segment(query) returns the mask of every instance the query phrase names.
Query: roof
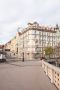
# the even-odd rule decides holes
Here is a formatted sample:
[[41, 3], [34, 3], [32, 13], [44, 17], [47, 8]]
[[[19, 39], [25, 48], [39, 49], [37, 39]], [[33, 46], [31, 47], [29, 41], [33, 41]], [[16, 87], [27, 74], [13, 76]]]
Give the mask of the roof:
[[56, 31], [57, 31], [55, 27], [44, 26], [40, 25], [36, 22], [32, 23], [28, 23], [28, 26], [22, 30], [21, 34], [22, 34], [26, 32], [29, 30], [36, 30], [46, 32], [56, 33]]

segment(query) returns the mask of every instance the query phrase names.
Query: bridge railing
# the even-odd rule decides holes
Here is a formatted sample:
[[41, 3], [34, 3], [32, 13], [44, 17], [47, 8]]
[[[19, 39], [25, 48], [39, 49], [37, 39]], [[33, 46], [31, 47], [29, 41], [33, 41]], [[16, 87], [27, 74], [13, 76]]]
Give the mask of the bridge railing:
[[60, 68], [50, 64], [42, 60], [42, 67], [44, 70], [47, 76], [50, 78], [51, 82], [51, 83], [55, 84], [56, 87], [60, 90]]

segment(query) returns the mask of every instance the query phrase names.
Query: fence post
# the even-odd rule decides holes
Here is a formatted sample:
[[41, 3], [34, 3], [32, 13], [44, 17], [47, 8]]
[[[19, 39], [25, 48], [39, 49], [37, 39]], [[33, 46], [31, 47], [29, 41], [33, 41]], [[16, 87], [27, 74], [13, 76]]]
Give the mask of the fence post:
[[44, 68], [44, 64], [42, 59], [42, 68]]
[[55, 70], [51, 69], [51, 83], [54, 83], [54, 71]]
[[46, 66], [46, 75], [48, 75], [48, 66]]

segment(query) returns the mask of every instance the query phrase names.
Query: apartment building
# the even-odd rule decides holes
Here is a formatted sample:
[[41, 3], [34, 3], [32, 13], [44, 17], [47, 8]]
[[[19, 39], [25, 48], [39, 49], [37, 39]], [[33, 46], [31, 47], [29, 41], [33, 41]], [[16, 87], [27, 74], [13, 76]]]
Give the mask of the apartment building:
[[[54, 51], [55, 57], [60, 59], [60, 41], [57, 46], [54, 47]], [[59, 61], [60, 61], [60, 60], [59, 59]]]
[[27, 28], [25, 28], [21, 31], [23, 32], [18, 32], [17, 38], [18, 42], [18, 58], [20, 58], [22, 60], [36, 60], [37, 59], [38, 60], [42, 57], [44, 56], [44, 51], [45, 47], [50, 46], [54, 47], [55, 46], [57, 45], [60, 39], [60, 38], [57, 33], [58, 29], [58, 28], [47, 27], [40, 25], [36, 22], [32, 23], [28, 23], [28, 24]]
[[0, 45], [0, 52], [4, 51], [4, 45]]
[[18, 49], [17, 45], [17, 41], [16, 36], [15, 37], [5, 44], [4, 48], [6, 53], [7, 58], [17, 58], [18, 53], [17, 50]]
[[42, 57], [44, 57], [44, 53], [46, 53], [44, 51], [45, 47], [50, 46], [54, 47], [57, 46], [60, 40], [59, 28], [58, 27], [52, 28], [54, 27], [49, 27], [40, 25], [36, 22], [32, 23], [28, 23], [27, 27], [21, 30], [21, 32], [17, 32], [15, 37], [5, 44], [4, 48], [5, 48], [6, 53], [7, 57], [12, 58], [19, 58], [19, 59], [24, 61], [25, 60], [36, 60], [37, 59], [38, 60]]

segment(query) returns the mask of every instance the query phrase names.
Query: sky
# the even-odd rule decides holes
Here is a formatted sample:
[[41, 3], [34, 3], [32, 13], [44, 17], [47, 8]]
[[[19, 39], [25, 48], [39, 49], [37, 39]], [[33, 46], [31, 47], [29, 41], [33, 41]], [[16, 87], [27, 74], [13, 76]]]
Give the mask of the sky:
[[18, 28], [19, 27], [23, 28], [26, 27], [26, 26], [28, 22], [32, 22], [36, 21], [40, 24], [47, 25], [52, 25], [52, 26], [57, 24], [57, 22], [60, 26], [60, 0], [0, 0], [0, 44], [4, 44], [9, 41], [9, 40], [15, 36]]

